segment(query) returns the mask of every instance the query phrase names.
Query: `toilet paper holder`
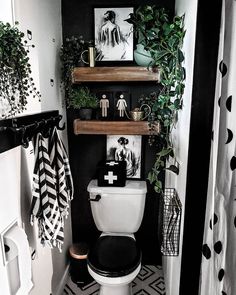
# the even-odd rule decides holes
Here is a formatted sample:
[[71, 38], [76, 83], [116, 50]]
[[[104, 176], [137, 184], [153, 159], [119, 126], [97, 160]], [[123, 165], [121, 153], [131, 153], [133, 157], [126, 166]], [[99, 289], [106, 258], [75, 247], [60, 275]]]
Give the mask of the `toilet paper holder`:
[[[16, 221], [15, 221], [9, 225], [5, 230], [0, 233], [0, 248], [2, 252], [3, 261], [3, 265], [6, 266], [8, 262], [12, 261], [18, 254], [17, 248], [16, 248], [14, 244], [9, 244], [5, 237], [9, 230], [10, 231], [14, 226], [18, 226], [18, 222]], [[32, 253], [31, 254], [31, 259], [34, 260], [35, 260], [37, 254], [35, 249], [31, 249]]]
[[4, 231], [0, 233], [0, 250], [2, 251], [3, 263], [7, 275], [8, 281], [8, 283], [10, 294], [16, 294], [17, 290], [19, 290], [21, 282], [20, 283], [20, 278], [18, 264], [18, 252], [17, 247], [12, 244], [14, 243], [9, 243], [9, 242], [6, 238], [7, 233], [14, 227], [18, 225], [17, 221], [15, 221], [9, 225]]
[[5, 228], [5, 230], [0, 233], [0, 240], [2, 255], [3, 261], [3, 265], [6, 266], [8, 262], [15, 258], [18, 255], [17, 250], [15, 246], [15, 252], [11, 245], [9, 245], [5, 238], [5, 236], [9, 230], [10, 231], [14, 226], [18, 226], [18, 222], [15, 220]]
[[23, 228], [17, 224], [19, 222], [14, 222], [8, 226], [0, 235], [1, 246], [3, 261], [4, 268], [8, 279], [8, 283], [10, 294], [15, 294], [21, 292], [18, 294], [28, 294], [33, 286], [31, 268], [31, 255], [27, 236]]

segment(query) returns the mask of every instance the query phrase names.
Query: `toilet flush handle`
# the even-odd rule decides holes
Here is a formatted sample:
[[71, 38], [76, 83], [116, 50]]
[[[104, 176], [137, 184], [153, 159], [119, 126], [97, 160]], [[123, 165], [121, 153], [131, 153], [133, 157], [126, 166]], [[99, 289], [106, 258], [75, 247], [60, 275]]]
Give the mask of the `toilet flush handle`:
[[89, 198], [89, 201], [93, 201], [97, 202], [101, 199], [101, 195], [99, 194], [98, 194], [94, 197], [96, 198]]

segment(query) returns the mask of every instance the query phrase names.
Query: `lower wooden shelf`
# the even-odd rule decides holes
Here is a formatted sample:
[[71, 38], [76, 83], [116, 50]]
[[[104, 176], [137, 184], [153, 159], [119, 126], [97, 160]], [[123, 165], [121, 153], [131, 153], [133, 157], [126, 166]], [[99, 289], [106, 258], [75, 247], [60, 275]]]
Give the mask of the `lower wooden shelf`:
[[[84, 134], [93, 134], [110, 135], [114, 134], [115, 135], [148, 135], [150, 134], [148, 122], [146, 121], [107, 121], [91, 120], [87, 121], [78, 119], [74, 119], [74, 133], [75, 135]], [[158, 122], [155, 129], [152, 133], [153, 134], [158, 135], [160, 131], [160, 127]]]

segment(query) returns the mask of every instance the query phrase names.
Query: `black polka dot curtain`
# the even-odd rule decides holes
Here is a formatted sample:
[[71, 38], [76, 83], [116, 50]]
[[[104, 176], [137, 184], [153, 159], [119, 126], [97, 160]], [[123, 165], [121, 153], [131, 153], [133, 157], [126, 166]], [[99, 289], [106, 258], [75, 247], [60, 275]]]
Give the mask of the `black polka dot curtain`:
[[202, 249], [202, 260], [199, 291], [199, 295], [236, 295], [236, 281], [235, 277], [236, 265], [236, 0], [224, 0], [222, 6], [222, 20], [219, 50], [217, 76], [215, 98], [215, 104], [212, 137], [211, 157], [209, 175], [208, 193], [204, 235]]

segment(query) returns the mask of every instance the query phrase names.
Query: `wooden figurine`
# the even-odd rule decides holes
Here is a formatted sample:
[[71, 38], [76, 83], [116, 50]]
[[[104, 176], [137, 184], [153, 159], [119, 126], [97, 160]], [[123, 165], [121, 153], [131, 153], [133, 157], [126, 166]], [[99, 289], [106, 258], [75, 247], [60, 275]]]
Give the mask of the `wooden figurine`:
[[106, 96], [107, 95], [103, 94], [101, 99], [100, 100], [100, 107], [102, 110], [102, 117], [107, 117], [107, 110], [109, 107], [109, 101]]
[[125, 98], [124, 100], [124, 95], [122, 94], [121, 93], [120, 98], [117, 102], [117, 105], [116, 105], [119, 111], [119, 115], [120, 117], [124, 117], [124, 113], [127, 107], [127, 104]]

